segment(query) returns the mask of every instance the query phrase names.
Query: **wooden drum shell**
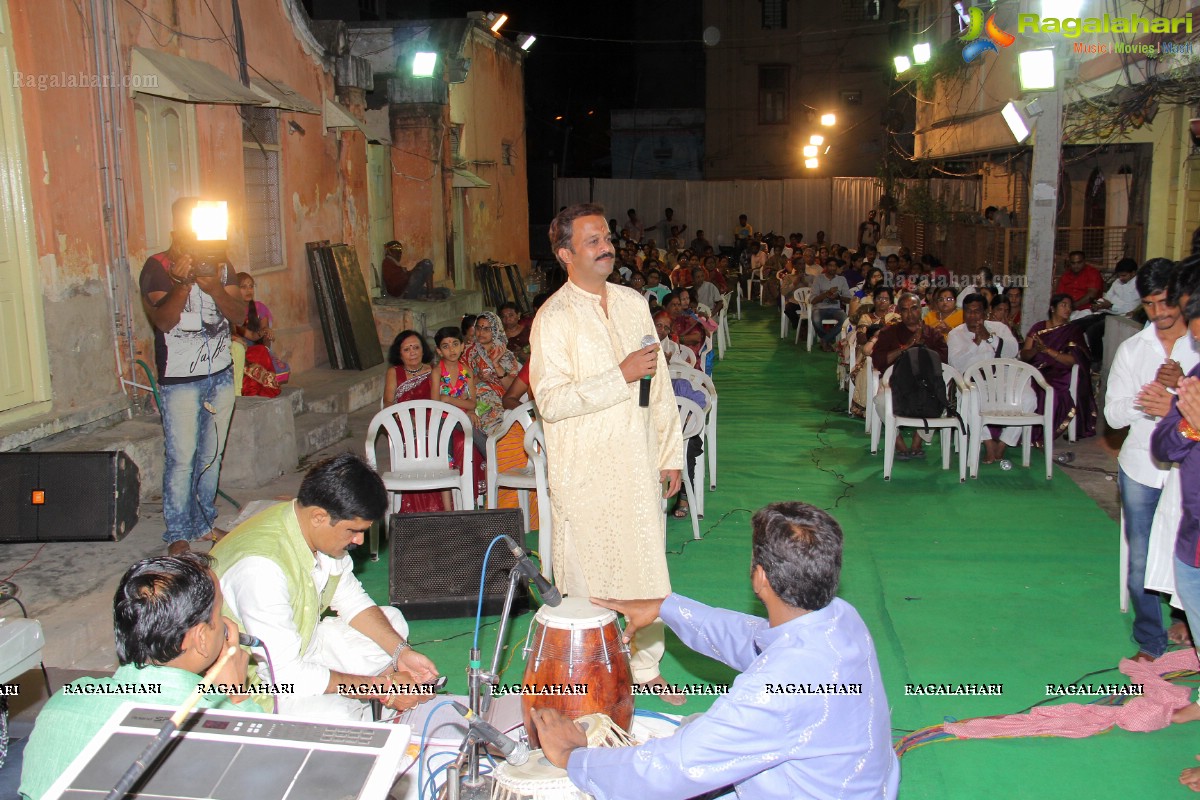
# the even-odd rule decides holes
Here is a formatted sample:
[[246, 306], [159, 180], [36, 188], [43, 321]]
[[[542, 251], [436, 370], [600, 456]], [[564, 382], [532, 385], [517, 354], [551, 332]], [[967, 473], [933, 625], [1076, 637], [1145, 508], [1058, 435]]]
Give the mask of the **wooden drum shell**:
[[572, 719], [593, 713], [605, 713], [621, 729], [628, 731], [632, 723], [634, 707], [628, 652], [614, 614], [612, 620], [595, 627], [572, 626], [560, 627], [545, 624], [535, 617], [525, 648], [527, 661], [522, 684], [528, 687], [572, 686], [586, 683], [586, 694], [523, 694], [522, 711], [525, 728], [532, 748], [541, 746], [530, 716], [534, 707], [553, 709]]

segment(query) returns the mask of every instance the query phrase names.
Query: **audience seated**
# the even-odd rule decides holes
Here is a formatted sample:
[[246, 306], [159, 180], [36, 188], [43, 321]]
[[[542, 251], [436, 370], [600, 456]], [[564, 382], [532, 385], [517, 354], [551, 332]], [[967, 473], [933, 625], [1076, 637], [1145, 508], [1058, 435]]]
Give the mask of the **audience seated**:
[[[952, 329], [946, 338], [949, 364], [962, 374], [981, 361], [996, 358], [1016, 359], [1019, 354], [1019, 345], [1008, 326], [1002, 323], [986, 320], [987, 304], [982, 294], [976, 293], [965, 296], [963, 307], [964, 323]], [[1019, 443], [1024, 428], [988, 426], [988, 434], [984, 439], [985, 454], [982, 463], [991, 464], [1003, 460], [1006, 446], [1014, 446]], [[1032, 411], [1037, 402], [1032, 390], [1026, 390], [1022, 411]]]
[[[922, 321], [919, 298], [914, 294], [906, 292], [900, 296], [896, 309], [902, 320], [885, 328], [880, 334], [871, 353], [872, 364], [882, 375], [907, 349], [921, 346], [931, 349], [945, 363], [947, 356], [946, 342], [939, 332]], [[924, 457], [922, 431], [913, 430], [911, 448], [905, 445], [901, 435], [897, 434], [896, 459], [901, 460]]]
[[[389, 368], [386, 375], [383, 402], [384, 406], [405, 402], [431, 399], [431, 387], [433, 352], [422, 335], [414, 330], [404, 330], [394, 339], [388, 354]], [[450, 506], [444, 503], [443, 492], [436, 490], [426, 491], [406, 491], [402, 493], [400, 511], [404, 513], [448, 510]]]
[[528, 361], [530, 346], [529, 336], [531, 325], [531, 320], [522, 320], [518, 306], [514, 302], [508, 301], [498, 306], [497, 312], [503, 327], [503, 332], [507, 340], [507, 347], [520, 362]]
[[860, 418], [864, 416], [867, 402], [867, 382], [863, 367], [868, 364], [880, 333], [887, 327], [901, 321], [892, 301], [893, 292], [890, 286], [879, 284], [873, 290], [870, 303], [861, 304], [851, 318], [855, 328], [856, 356], [855, 362], [851, 367], [851, 377], [854, 382], [854, 393], [851, 403], [851, 414]]
[[813, 308], [811, 322], [820, 341], [822, 350], [830, 353], [833, 349], [833, 344], [846, 317], [842, 304], [850, 301], [850, 291], [845, 279], [837, 273], [842, 264], [838, 259], [831, 257], [826, 260], [823, 273], [815, 278], [812, 285], [812, 298]]
[[[1070, 320], [1074, 307], [1071, 297], [1062, 293], [1051, 296], [1048, 320], [1038, 322], [1031, 327], [1019, 357], [1035, 366], [1054, 389], [1054, 407], [1053, 411], [1054, 435], [1058, 436], [1065, 431], [1072, 418], [1077, 418], [1076, 427], [1077, 439], [1094, 435], [1097, 410], [1090, 378], [1090, 355], [1084, 342], [1082, 331]], [[1071, 394], [1071, 371], [1077, 364], [1080, 368], [1080, 379], [1077, 386], [1078, 398], [1073, 400]], [[1043, 412], [1046, 393], [1035, 384], [1034, 389], [1037, 399], [1036, 411]], [[1032, 430], [1033, 443], [1043, 445], [1041, 428], [1035, 426]]]
[[706, 337], [706, 331], [697, 316], [685, 312], [683, 297], [686, 293], [687, 289], [678, 289], [669, 294], [664, 303], [664, 307], [670, 316], [672, 337], [678, 344], [689, 348], [698, 356]]
[[933, 303], [924, 318], [924, 323], [937, 331], [944, 338], [952, 328], [962, 324], [963, 320], [962, 310], [955, 305], [955, 293], [953, 289], [948, 287], [931, 287]]

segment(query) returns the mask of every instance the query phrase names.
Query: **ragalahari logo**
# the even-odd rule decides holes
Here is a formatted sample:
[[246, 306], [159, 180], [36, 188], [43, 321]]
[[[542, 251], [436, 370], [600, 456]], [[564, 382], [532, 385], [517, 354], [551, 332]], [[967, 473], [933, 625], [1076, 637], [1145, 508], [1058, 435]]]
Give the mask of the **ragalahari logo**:
[[1015, 37], [999, 28], [995, 21], [995, 13], [989, 14], [985, 24], [982, 9], [973, 6], [969, 11], [969, 23], [967, 29], [959, 39], [966, 43], [962, 54], [965, 62], [969, 63], [973, 61], [986, 51], [998, 52], [998, 47], [1008, 47], [1015, 41]]

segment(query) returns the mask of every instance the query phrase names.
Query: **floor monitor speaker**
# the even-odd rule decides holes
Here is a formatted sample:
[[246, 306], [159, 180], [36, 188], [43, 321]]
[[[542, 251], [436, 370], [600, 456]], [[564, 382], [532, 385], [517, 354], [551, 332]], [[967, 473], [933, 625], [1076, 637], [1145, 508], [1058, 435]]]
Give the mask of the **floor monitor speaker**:
[[[483, 558], [492, 538], [505, 533], [524, 547], [522, 512], [516, 509], [407, 513], [392, 515], [389, 522], [389, 601], [411, 619], [426, 619], [474, 616], [477, 607]], [[501, 542], [491, 549], [484, 586], [484, 615], [500, 614], [507, 590], [508, 576], [515, 562], [510, 550]], [[513, 609], [516, 614], [528, 608], [528, 586], [517, 595]]]

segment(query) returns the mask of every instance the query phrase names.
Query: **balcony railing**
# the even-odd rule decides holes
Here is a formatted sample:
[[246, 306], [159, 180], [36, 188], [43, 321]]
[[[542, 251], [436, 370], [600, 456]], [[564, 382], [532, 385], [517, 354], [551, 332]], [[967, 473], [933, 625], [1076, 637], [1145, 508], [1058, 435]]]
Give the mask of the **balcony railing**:
[[[939, 228], [907, 215], [900, 215], [901, 240], [912, 248], [915, 258], [927, 253], [935, 254], [948, 268], [957, 273], [969, 274], [987, 265], [997, 275], [1024, 275], [1029, 229], [954, 222]], [[1145, 256], [1145, 234], [1144, 225], [1118, 226], [1060, 227], [1055, 230], [1054, 257], [1056, 266], [1061, 265], [1071, 250], [1082, 250], [1089, 261], [1105, 271], [1111, 270], [1119, 258], [1131, 257], [1141, 264]]]

